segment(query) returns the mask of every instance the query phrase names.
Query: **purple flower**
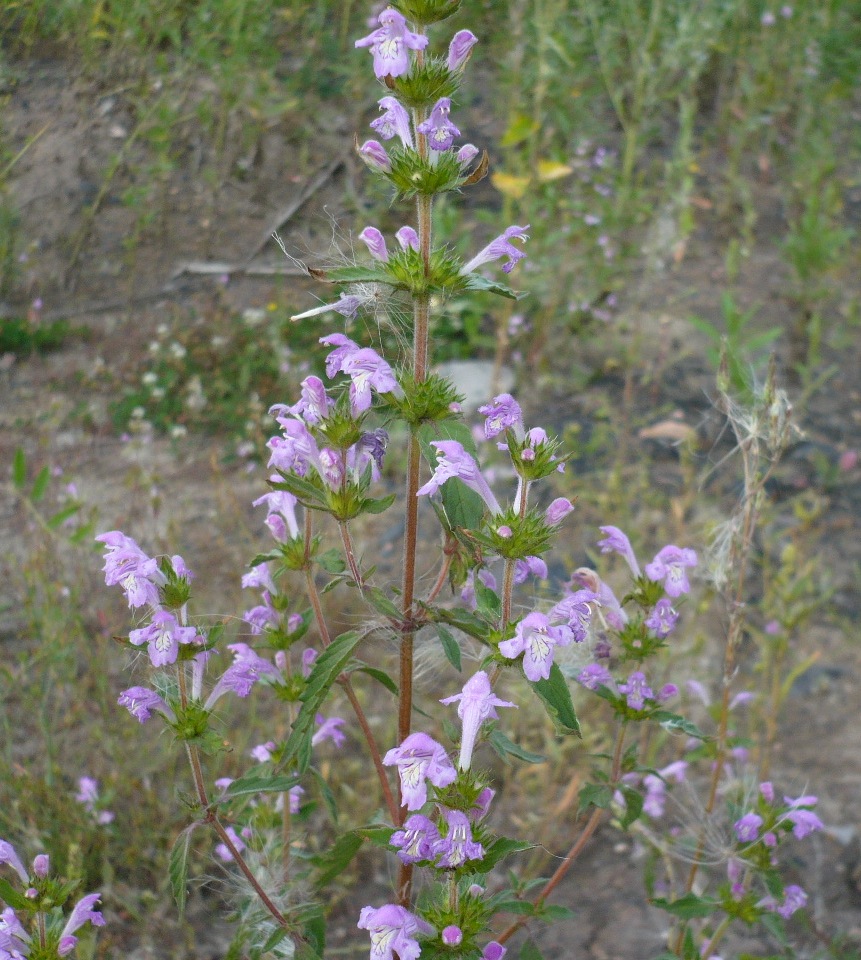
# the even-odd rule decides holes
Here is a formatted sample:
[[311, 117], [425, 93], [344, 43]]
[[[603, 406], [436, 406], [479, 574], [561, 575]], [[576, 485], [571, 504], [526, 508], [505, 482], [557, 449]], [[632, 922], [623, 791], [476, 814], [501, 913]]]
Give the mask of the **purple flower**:
[[129, 641], [136, 646], [146, 643], [152, 665], [158, 667], [176, 663], [180, 644], [192, 643], [198, 635], [194, 627], [182, 627], [171, 612], [160, 610], [153, 615], [152, 622], [147, 627], [129, 632]]
[[464, 771], [470, 768], [472, 754], [479, 729], [484, 720], [497, 718], [495, 707], [515, 707], [513, 703], [499, 699], [493, 693], [488, 675], [483, 671], [479, 671], [468, 680], [459, 694], [440, 700], [445, 705], [458, 702], [458, 715], [462, 722], [461, 747], [459, 761], [459, 768]]
[[784, 898], [781, 904], [771, 894], [758, 902], [757, 906], [778, 914], [785, 919], [789, 919], [797, 910], [805, 906], [808, 898], [806, 892], [799, 885], [788, 885], [784, 890]]
[[622, 530], [614, 526], [602, 526], [598, 529], [605, 534], [605, 538], [597, 543], [602, 553], [616, 552], [623, 556], [635, 577], [639, 577], [641, 572], [629, 540]]
[[775, 796], [773, 784], [770, 781], [760, 782], [759, 789], [760, 794], [767, 803], [772, 804]]
[[61, 933], [57, 951], [59, 957], [63, 957], [72, 951], [77, 943], [78, 938], [72, 935], [82, 926], [88, 922], [95, 926], [103, 926], [105, 922], [101, 913], [92, 909], [100, 899], [100, 893], [93, 893], [85, 896], [77, 903]]
[[283, 437], [273, 437], [266, 443], [271, 452], [268, 466], [284, 473], [294, 473], [300, 476], [305, 476], [310, 466], [317, 461], [319, 454], [316, 442], [302, 421], [276, 416], [284, 434]]
[[571, 631], [566, 627], [552, 626], [548, 617], [536, 611], [527, 615], [516, 625], [514, 638], [500, 643], [498, 649], [507, 658], [512, 659], [523, 653], [523, 669], [528, 679], [533, 682], [549, 678], [555, 646], [565, 646], [571, 643], [573, 638]]
[[381, 232], [376, 227], [366, 227], [357, 237], [367, 245], [372, 257], [382, 262], [388, 262], [388, 252], [385, 240]]
[[437, 465], [431, 479], [416, 492], [418, 496], [429, 495], [437, 491], [444, 482], [455, 477], [461, 480], [471, 489], [479, 494], [493, 514], [501, 514], [501, 509], [487, 482], [474, 459], [458, 441], [435, 441], [430, 444], [437, 450]]
[[421, 51], [428, 45], [428, 38], [424, 35], [412, 33], [406, 26], [406, 21], [402, 14], [389, 6], [379, 14], [378, 21], [381, 26], [365, 37], [355, 41], [355, 46], [359, 48], [370, 47], [373, 55], [375, 75], [380, 79], [387, 76], [396, 77], [408, 72], [410, 64], [408, 50]]
[[645, 568], [646, 575], [653, 581], [664, 581], [664, 588], [668, 596], [675, 598], [690, 590], [690, 585], [685, 568], [697, 566], [697, 553], [691, 549], [668, 545], [661, 549], [652, 561]]
[[105, 544], [107, 548], [104, 568], [106, 585], [119, 584], [125, 593], [130, 608], [137, 608], [147, 605], [157, 606], [159, 602], [158, 586], [165, 585], [165, 577], [160, 571], [156, 560], [147, 556], [140, 548], [135, 541], [118, 531], [111, 531], [95, 537], [97, 541]]
[[514, 583], [519, 585], [523, 583], [531, 576], [541, 579], [547, 579], [548, 575], [548, 570], [546, 562], [542, 558], [535, 556], [529, 556], [525, 558], [517, 560], [515, 566]]
[[456, 158], [461, 167], [467, 167], [475, 158], [480, 152], [473, 144], [466, 144], [456, 153]]
[[379, 135], [382, 139], [387, 141], [398, 135], [405, 148], [413, 149], [413, 143], [411, 131], [409, 114], [397, 99], [392, 96], [385, 96], [378, 102], [380, 109], [386, 111], [383, 115], [372, 121], [370, 125]]
[[270, 567], [268, 562], [263, 562], [251, 568], [248, 573], [243, 574], [241, 582], [243, 588], [264, 588], [273, 593], [277, 592], [271, 573]]
[[574, 505], [566, 498], [560, 497], [553, 500], [547, 508], [545, 512], [545, 522], [551, 526], [557, 526], [568, 514], [574, 510]]
[[335, 312], [350, 319], [354, 319], [363, 302], [363, 298], [353, 295], [347, 295], [342, 292], [338, 301], [320, 306], [289, 317], [290, 321], [297, 321], [330, 312]]
[[250, 752], [251, 757], [260, 763], [267, 762], [272, 759], [272, 752], [276, 746], [275, 741], [268, 741], [254, 747]]
[[582, 670], [577, 678], [578, 682], [587, 689], [593, 690], [597, 690], [599, 686], [611, 687], [612, 683], [612, 677], [607, 668], [600, 664], [591, 664]]
[[27, 884], [29, 880], [28, 872], [23, 865], [14, 848], [10, 843], [4, 840], [0, 840], [0, 864], [8, 864], [18, 875], [23, 883]]
[[745, 843], [755, 841], [759, 835], [759, 830], [763, 823], [763, 818], [752, 812], [745, 815], [734, 823], [734, 827], [738, 840]]
[[507, 952], [507, 948], [495, 941], [490, 941], [485, 947], [482, 954], [481, 960], [503, 960], [503, 959]]
[[312, 737], [311, 742], [314, 747], [326, 739], [330, 739], [336, 747], [341, 747], [347, 738], [340, 728], [345, 724], [345, 719], [338, 717], [332, 717], [327, 719], [320, 714], [317, 714], [315, 720], [319, 728]]
[[643, 710], [645, 703], [645, 699], [654, 697], [653, 691], [648, 685], [644, 674], [640, 671], [635, 671], [629, 677], [627, 681], [618, 685], [618, 689], [620, 693], [626, 696], [626, 701], [629, 708], [633, 710]]
[[462, 274], [467, 274], [472, 272], [479, 266], [506, 256], [508, 261], [503, 265], [503, 272], [509, 273], [520, 259], [525, 258], [525, 253], [510, 243], [510, 239], [519, 239], [525, 242], [529, 238], [525, 232], [529, 229], [528, 225], [523, 227], [514, 225], [506, 229], [503, 234], [495, 239], [462, 268]]
[[297, 785], [288, 790], [289, 806], [289, 812], [294, 815], [299, 812], [301, 804], [301, 797], [305, 794], [305, 790], [301, 786]]
[[[298, 504], [297, 497], [288, 491], [277, 490], [266, 494], [253, 501], [252, 505], [256, 506], [265, 503], [268, 509], [266, 523], [276, 540], [283, 543], [289, 538], [294, 539], [300, 535], [295, 509]], [[269, 576], [267, 567], [265, 574], [269, 584], [275, 589]], [[278, 483], [281, 478], [277, 475], [269, 478]], [[243, 577], [243, 586], [248, 585]], [[264, 581], [260, 586], [267, 585]]]
[[496, 579], [492, 572], [486, 568], [482, 568], [477, 571], [473, 569], [469, 571], [466, 581], [461, 591], [461, 599], [475, 610], [476, 604], [476, 599], [474, 583], [476, 578], [485, 586], [492, 590], [496, 589], [497, 583]]
[[144, 687], [136, 686], [123, 691], [120, 695], [117, 702], [120, 706], [127, 708], [131, 715], [137, 719], [140, 723], [144, 723], [150, 719], [152, 711], [161, 712], [168, 720], [174, 720], [175, 716], [172, 710], [156, 692]]
[[643, 779], [643, 784], [645, 788], [646, 792], [643, 805], [643, 811], [651, 817], [656, 818], [661, 817], [664, 813], [666, 797], [666, 784], [661, 778], [653, 774], [647, 774]]
[[[330, 411], [335, 405], [334, 400], [328, 396], [325, 386], [320, 378], [315, 376], [311, 376], [302, 381], [300, 399], [295, 405], [285, 408], [295, 417], [303, 420], [308, 424], [316, 424], [326, 419]], [[270, 414], [276, 408], [270, 408]]]
[[364, 143], [358, 150], [359, 155], [369, 168], [377, 172], [389, 172], [391, 169], [391, 161], [384, 147], [378, 141], [370, 140]]
[[444, 816], [449, 828], [446, 837], [440, 839], [434, 852], [439, 858], [436, 865], [440, 868], [458, 868], [469, 860], [481, 859], [484, 855], [484, 849], [481, 844], [473, 840], [470, 822], [468, 816], [461, 811], [445, 809]]
[[393, 960], [393, 954], [397, 954], [398, 960], [416, 960], [421, 953], [421, 949], [415, 937], [417, 933], [431, 934], [435, 931], [428, 923], [399, 905], [387, 904], [379, 908], [365, 907], [361, 910], [357, 928], [369, 930], [371, 940], [370, 960]]
[[456, 136], [460, 136], [460, 130], [448, 119], [452, 102], [446, 97], [441, 97], [432, 108], [429, 118], [417, 126], [417, 131], [427, 136], [430, 149], [436, 151], [444, 151], [450, 149]]
[[[230, 863], [233, 859], [233, 855], [227, 845], [223, 842], [216, 845], [214, 852], [217, 857], [224, 863]], [[243, 840], [236, 832], [232, 826], [228, 826], [224, 829], [237, 851], [241, 853], [246, 846]]]
[[79, 792], [75, 796], [75, 800], [90, 809], [94, 806], [99, 797], [98, 786], [98, 781], [89, 777], [81, 777], [78, 781]]
[[50, 857], [46, 854], [38, 854], [33, 861], [32, 868], [34, 876], [43, 879], [48, 875], [50, 867]]
[[413, 814], [405, 821], [402, 829], [393, 833], [390, 839], [391, 845], [399, 849], [397, 855], [403, 863], [408, 864], [431, 859], [434, 855], [435, 848], [440, 839], [439, 832], [436, 825], [428, 818], [420, 814]]
[[485, 416], [484, 434], [487, 439], [491, 439], [510, 429], [514, 431], [517, 436], [522, 438], [524, 434], [522, 411], [520, 406], [511, 394], [506, 393], [494, 397], [490, 403], [478, 408], [478, 412]]
[[327, 358], [326, 365], [327, 375], [332, 378], [340, 371], [351, 377], [350, 395], [352, 411], [355, 416], [370, 408], [372, 388], [378, 393], [401, 392], [400, 388], [389, 364], [370, 348], [360, 348], [351, 340], [340, 333], [320, 339], [322, 344], [336, 346]]
[[667, 598], [661, 598], [655, 605], [645, 623], [647, 627], [653, 631], [658, 638], [664, 639], [672, 632], [678, 619], [678, 614], [672, 606], [671, 601]]
[[479, 794], [473, 805], [468, 812], [470, 820], [474, 822], [482, 819], [487, 816], [491, 803], [496, 795], [496, 791], [489, 787], [485, 787]]
[[797, 839], [802, 839], [811, 833], [820, 830], [824, 828], [824, 824], [816, 814], [809, 810], [800, 809], [791, 811], [786, 815], [786, 819], [790, 821], [793, 825], [792, 832]]
[[383, 761], [384, 765], [397, 765], [401, 783], [402, 804], [410, 810], [419, 810], [427, 800], [427, 789], [425, 780], [429, 779], [434, 786], [443, 787], [450, 785], [456, 777], [456, 772], [442, 746], [425, 733], [419, 732], [409, 735], [400, 746], [387, 751]]
[[262, 595], [263, 603], [243, 613], [243, 620], [249, 624], [250, 632], [255, 635], [261, 635], [267, 627], [277, 628], [280, 621], [279, 613], [273, 606], [271, 602], [271, 596], [268, 590], [263, 590]]
[[206, 710], [210, 710], [222, 695], [231, 691], [241, 698], [248, 696], [254, 684], [263, 676], [269, 676], [280, 681], [280, 673], [273, 664], [256, 654], [246, 643], [235, 643], [227, 646], [234, 654], [234, 661], [225, 671], [212, 690], [204, 706]]
[[420, 241], [418, 235], [413, 227], [409, 226], [404, 226], [398, 230], [395, 236], [403, 250], [412, 249], [418, 251], [420, 248]]
[[460, 945], [463, 939], [463, 932], [457, 925], [449, 925], [443, 929], [441, 936], [442, 942], [448, 946], [456, 946]]
[[612, 590], [591, 568], [581, 567], [574, 571], [571, 580], [572, 585], [583, 587], [597, 595], [602, 617], [610, 627], [616, 630], [622, 630], [628, 621], [628, 617]]
[[566, 623], [573, 633], [573, 640], [578, 643], [584, 641], [587, 637], [593, 613], [592, 603], [600, 603], [599, 595], [589, 590], [579, 590], [563, 599], [550, 610], [549, 617], [551, 621], [562, 621]]
[[447, 62], [447, 66], [450, 71], [458, 71], [463, 69], [469, 58], [472, 48], [477, 42], [477, 38], [468, 30], [460, 30], [455, 34], [450, 43], [448, 51]]

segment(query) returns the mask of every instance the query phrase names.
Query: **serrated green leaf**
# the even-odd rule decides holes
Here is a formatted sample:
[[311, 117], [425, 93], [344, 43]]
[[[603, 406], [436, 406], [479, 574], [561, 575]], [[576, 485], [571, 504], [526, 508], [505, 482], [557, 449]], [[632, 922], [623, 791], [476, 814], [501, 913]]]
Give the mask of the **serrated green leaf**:
[[12, 471], [12, 478], [13, 484], [17, 490], [22, 491], [25, 483], [27, 471], [26, 457], [23, 447], [17, 447], [13, 456]]
[[529, 763], [540, 763], [546, 760], [545, 756], [535, 753], [533, 753], [514, 743], [499, 729], [494, 729], [488, 738], [491, 745], [504, 760], [507, 754]]
[[557, 732], [563, 735], [572, 735], [581, 736], [580, 726], [576, 715], [568, 686], [557, 664], [551, 666], [549, 678], [541, 679], [531, 684], [534, 690], [542, 702]]
[[552, 922], [575, 918], [576, 914], [572, 909], [560, 904], [545, 904], [540, 909], [539, 916], [544, 919]]
[[478, 612], [486, 617], [489, 621], [497, 621], [501, 615], [501, 600], [496, 592], [481, 582], [480, 578], [476, 576], [473, 584], [475, 593]]
[[437, 632], [445, 655], [450, 664], [459, 672], [462, 670], [461, 649], [454, 636], [448, 630], [437, 624]]
[[171, 851], [169, 862], [169, 879], [172, 892], [181, 919], [184, 914], [187, 892], [188, 864], [189, 860], [190, 846], [192, 835], [199, 822], [194, 822], [184, 829], [177, 838]]
[[394, 695], [398, 696], [398, 685], [389, 675], [380, 669], [371, 667], [365, 664], [360, 664], [353, 669], [351, 668], [350, 672], [358, 672], [366, 674], [370, 676], [381, 684]]
[[282, 927], [278, 927], [271, 934], [264, 944], [261, 951], [261, 955], [264, 955], [272, 950], [288, 936], [287, 930]]
[[332, 269], [321, 270], [315, 268], [312, 273], [315, 279], [328, 283], [382, 283], [395, 286], [397, 282], [383, 269], [366, 266], [348, 266]]
[[589, 806], [593, 806], [603, 809], [607, 809], [612, 801], [613, 791], [607, 784], [586, 784], [579, 790], [579, 801], [578, 805], [580, 812], [586, 810]]
[[264, 793], [283, 793], [288, 791], [299, 783], [299, 776], [280, 775], [271, 777], [249, 776], [236, 779], [229, 786], [225, 792], [224, 799], [229, 800], [242, 796], [253, 795]]
[[701, 897], [693, 893], [688, 893], [673, 901], [662, 898], [655, 898], [650, 901], [652, 905], [681, 919], [687, 920], [711, 916], [720, 906], [720, 901], [711, 898]]
[[760, 921], [773, 937], [784, 947], [787, 943], [787, 938], [784, 920], [778, 914], [771, 912], [764, 912], [760, 917]]
[[34, 480], [30, 495], [30, 499], [35, 503], [40, 501], [44, 496], [48, 488], [50, 480], [50, 470], [48, 466], [44, 466], [39, 472]]
[[362, 637], [358, 631], [350, 631], [339, 636], [325, 649], [315, 661], [302, 694], [303, 705], [294, 723], [285, 748], [284, 766], [295, 761], [297, 771], [302, 774], [310, 765], [311, 746], [311, 738], [313, 734], [316, 715], [327, 696], [333, 684], [345, 668]]
[[326, 935], [326, 919], [324, 915], [321, 911], [316, 911], [306, 919], [303, 927], [306, 940], [308, 941], [318, 957], [322, 957], [325, 951]]

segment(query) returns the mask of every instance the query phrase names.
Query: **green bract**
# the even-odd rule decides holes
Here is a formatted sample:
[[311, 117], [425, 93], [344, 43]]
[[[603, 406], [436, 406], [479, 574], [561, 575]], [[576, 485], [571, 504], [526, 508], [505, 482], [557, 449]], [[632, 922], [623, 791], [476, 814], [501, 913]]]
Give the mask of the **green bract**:
[[422, 157], [414, 150], [396, 147], [390, 151], [391, 169], [382, 173], [395, 187], [397, 198], [405, 200], [417, 197], [430, 197], [447, 192], [458, 190], [466, 182], [462, 165], [452, 151], [442, 151], [437, 154], [437, 162], [433, 165], [430, 160]]
[[448, 69], [445, 59], [434, 57], [428, 57], [420, 64], [414, 61], [409, 72], [396, 78], [387, 78], [387, 85], [398, 97], [405, 107], [421, 110], [430, 108], [442, 97], [453, 98], [459, 87], [459, 74]]
[[397, 415], [411, 426], [415, 427], [423, 423], [437, 422], [454, 418], [459, 415], [452, 408], [463, 400], [450, 380], [438, 375], [431, 375], [424, 380], [417, 382], [409, 372], [400, 374], [399, 381], [403, 390], [403, 397], [397, 397], [393, 394], [386, 395], [385, 402], [388, 407], [396, 411]]

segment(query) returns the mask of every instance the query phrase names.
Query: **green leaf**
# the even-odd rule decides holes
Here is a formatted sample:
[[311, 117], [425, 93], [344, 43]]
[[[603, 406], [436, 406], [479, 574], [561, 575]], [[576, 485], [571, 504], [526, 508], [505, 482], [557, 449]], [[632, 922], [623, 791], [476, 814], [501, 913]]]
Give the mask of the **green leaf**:
[[30, 499], [35, 503], [40, 501], [44, 496], [47, 490], [50, 480], [50, 470], [48, 466], [44, 466], [39, 472], [34, 480], [32, 489], [30, 495]]
[[333, 822], [337, 824], [339, 819], [339, 815], [334, 794], [330, 787], [319, 771], [315, 767], [311, 767], [310, 771], [316, 780], [324, 803]]
[[71, 504], [50, 516], [46, 521], [47, 526], [53, 530], [57, 529], [68, 519], [76, 514], [80, 509], [80, 504]]
[[326, 931], [326, 920], [324, 914], [318, 909], [313, 912], [306, 920], [303, 927], [306, 940], [308, 941], [315, 952], [316, 956], [322, 957], [325, 951]]
[[477, 575], [474, 580], [474, 587], [478, 612], [491, 621], [495, 621], [499, 619], [501, 615], [501, 600], [495, 591], [484, 585]]
[[437, 625], [437, 632], [445, 655], [447, 659], [456, 670], [460, 672], [462, 669], [461, 650], [459, 645], [453, 635], [444, 627]]
[[187, 894], [187, 880], [191, 838], [194, 830], [200, 825], [197, 821], [192, 823], [182, 831], [175, 842], [171, 851], [169, 863], [169, 879], [171, 888], [180, 918], [183, 918]]
[[540, 763], [544, 762], [546, 758], [542, 755], [531, 752], [513, 742], [499, 729], [495, 729], [490, 733], [489, 740], [490, 744], [504, 760], [508, 754], [528, 763]]
[[504, 858], [518, 852], [532, 848], [534, 844], [528, 842], [505, 837], [496, 837], [486, 848], [484, 858], [473, 867], [478, 873], [487, 873]]
[[389, 508], [394, 502], [396, 498], [395, 493], [382, 498], [368, 498], [363, 500], [361, 510], [363, 513], [380, 514]]
[[303, 705], [292, 727], [291, 733], [285, 746], [284, 765], [295, 761], [298, 773], [304, 772], [310, 764], [311, 744], [316, 715], [326, 698], [333, 684], [343, 671], [358, 644], [362, 638], [362, 634], [356, 631], [350, 631], [339, 636], [321, 653], [314, 663], [302, 696]]
[[[452, 529], [459, 528], [470, 530], [479, 529], [486, 507], [480, 495], [468, 487], [460, 479], [452, 478], [442, 485], [439, 492], [446, 519]], [[477, 449], [470, 429], [463, 421], [447, 420], [423, 424], [418, 428], [417, 435], [424, 456], [433, 469], [437, 464], [436, 448], [431, 446], [431, 442], [443, 440], [454, 440], [460, 443], [471, 456], [477, 457]]]
[[333, 548], [322, 553], [315, 557], [316, 562], [327, 572], [333, 574], [340, 574], [346, 570], [346, 562], [338, 549]]
[[353, 669], [351, 666], [351, 672], [358, 672], [366, 674], [370, 676], [381, 684], [394, 695], [398, 696], [398, 685], [388, 674], [379, 669], [371, 667], [365, 664], [360, 664]]
[[20, 491], [22, 490], [26, 481], [27, 466], [26, 465], [26, 456], [22, 447], [18, 447], [13, 457], [12, 472], [12, 478], [15, 488]]
[[532, 940], [526, 940], [521, 947], [519, 955], [520, 960], [544, 960], [543, 955]]
[[247, 776], [234, 780], [225, 791], [224, 800], [231, 800], [241, 796], [254, 795], [264, 793], [283, 793], [288, 791], [299, 783], [299, 777], [294, 775], [280, 775], [271, 777]]
[[701, 897], [693, 893], [689, 893], [673, 901], [662, 898], [654, 898], [649, 902], [654, 906], [665, 911], [678, 918], [686, 920], [709, 917], [720, 907], [720, 901], [711, 898]]
[[273, 950], [289, 935], [286, 929], [282, 927], [277, 927], [272, 933], [266, 941], [262, 948], [261, 955], [264, 955]]
[[670, 711], [662, 710], [658, 710], [652, 714], [652, 718], [657, 720], [664, 729], [673, 733], [679, 732], [703, 741], [712, 739], [704, 733], [692, 722], [681, 716]]
[[626, 785], [622, 785], [620, 788], [626, 802], [625, 812], [619, 818], [619, 822], [623, 829], [627, 829], [632, 824], [641, 816], [644, 803], [644, 798], [640, 792]]
[[472, 273], [468, 277], [464, 286], [466, 290], [477, 292], [490, 292], [515, 301], [522, 298], [523, 294], [519, 294], [507, 286], [479, 275]]
[[27, 909], [32, 906], [32, 902], [28, 900], [25, 896], [17, 891], [7, 880], [0, 878], [0, 899], [8, 906], [14, 909]]
[[380, 589], [376, 587], [366, 587], [364, 591], [364, 597], [369, 604], [379, 613], [396, 621], [401, 622], [403, 616], [401, 611], [391, 599]]
[[359, 851], [365, 839], [359, 831], [354, 830], [346, 833], [339, 837], [332, 846], [327, 849], [325, 853], [314, 857], [314, 864], [320, 871], [315, 879], [316, 885], [320, 887], [325, 886], [341, 874]]
[[580, 726], [574, 708], [569, 688], [558, 665], [554, 663], [551, 667], [550, 674], [547, 679], [540, 679], [531, 685], [542, 702], [558, 734], [581, 736]]
[[449, 609], [426, 606], [422, 608], [428, 613], [430, 619], [436, 623], [443, 622], [460, 630], [468, 635], [480, 640], [487, 640], [489, 627], [486, 622], [469, 611], [462, 608]]
[[579, 811], [583, 811], [590, 806], [594, 806], [603, 809], [607, 809], [612, 801], [613, 791], [607, 784], [586, 784], [579, 790]]
[[574, 918], [576, 915], [572, 909], [560, 904], [546, 904], [541, 907], [538, 915], [545, 920], [554, 922]]
[[313, 277], [321, 282], [332, 283], [383, 283], [396, 286], [396, 281], [384, 270], [371, 267], [359, 266], [348, 266], [339, 268], [322, 270], [314, 268], [311, 271]]

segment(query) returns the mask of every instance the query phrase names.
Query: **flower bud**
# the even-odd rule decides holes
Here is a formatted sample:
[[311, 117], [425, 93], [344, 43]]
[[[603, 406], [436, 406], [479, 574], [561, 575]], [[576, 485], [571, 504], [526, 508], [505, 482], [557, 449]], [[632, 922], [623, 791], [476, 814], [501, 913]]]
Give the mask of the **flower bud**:
[[40, 854], [35, 857], [32, 864], [33, 874], [40, 879], [44, 879], [47, 875], [49, 871], [49, 856], [46, 854]]

